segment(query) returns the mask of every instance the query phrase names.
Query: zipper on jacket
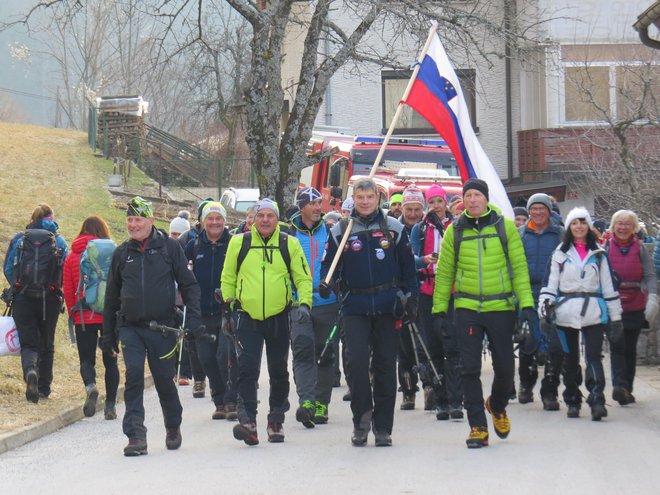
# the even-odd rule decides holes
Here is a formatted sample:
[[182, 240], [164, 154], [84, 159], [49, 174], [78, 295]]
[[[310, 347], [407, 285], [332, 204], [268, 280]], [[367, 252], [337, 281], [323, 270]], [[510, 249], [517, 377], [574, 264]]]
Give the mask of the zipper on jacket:
[[[483, 285], [482, 262], [482, 251], [480, 239], [479, 240], [478, 236], [476, 240], [478, 245], [478, 269], [479, 277], [478, 275], [479, 285], [479, 296], [483, 296]], [[476, 312], [480, 313], [483, 305], [483, 303], [480, 299], [478, 311]], [[477, 235], [479, 235], [481, 231], [477, 230]], [[484, 241], [485, 243], [485, 238]]]

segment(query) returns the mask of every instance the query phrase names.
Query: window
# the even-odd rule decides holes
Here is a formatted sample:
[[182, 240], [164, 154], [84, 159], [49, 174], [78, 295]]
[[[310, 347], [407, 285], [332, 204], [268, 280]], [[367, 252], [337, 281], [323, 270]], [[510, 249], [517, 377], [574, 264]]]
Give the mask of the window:
[[[386, 70], [381, 72], [382, 86], [382, 109], [383, 135], [387, 131], [410, 78], [413, 70]], [[435, 130], [427, 123], [425, 119], [410, 107], [405, 105], [393, 134], [437, 134]], [[473, 69], [459, 70], [455, 71], [459, 79], [470, 115], [472, 126], [478, 132], [476, 124], [476, 94], [475, 87], [476, 73]]]
[[657, 114], [656, 95], [660, 94], [660, 66], [646, 63], [625, 63], [612, 62], [592, 64], [579, 63], [564, 64], [564, 120], [569, 123], [601, 122], [609, 118], [617, 120], [632, 120], [643, 119]]

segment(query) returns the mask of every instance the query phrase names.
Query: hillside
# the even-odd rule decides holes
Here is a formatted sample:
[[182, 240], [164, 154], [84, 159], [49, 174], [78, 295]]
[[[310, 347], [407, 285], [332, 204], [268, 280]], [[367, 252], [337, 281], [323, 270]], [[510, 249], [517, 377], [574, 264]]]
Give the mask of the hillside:
[[[109, 223], [114, 240], [120, 243], [125, 237], [125, 210], [113, 207], [113, 201], [106, 187], [107, 177], [112, 171], [112, 161], [95, 157], [87, 144], [87, 135], [81, 132], [24, 125], [0, 123], [0, 230], [0, 259], [3, 263], [9, 241], [14, 234], [25, 227], [34, 208], [41, 202], [47, 202], [55, 211], [55, 219], [60, 227], [59, 233], [70, 243], [78, 233], [83, 219], [91, 215], [99, 215]], [[78, 370], [79, 365], [76, 347], [70, 343], [66, 316], [62, 315], [59, 320], [56, 338], [53, 391], [50, 399], [36, 405], [26, 402], [24, 395], [24, 386], [19, 357], [0, 357], [0, 433], [57, 415], [62, 409], [84, 403], [84, 388]], [[134, 170], [128, 188], [141, 193], [151, 181], [138, 170]], [[99, 354], [97, 362], [97, 381], [103, 397], [103, 368]], [[7, 285], [4, 276], [0, 280], [0, 289]]]

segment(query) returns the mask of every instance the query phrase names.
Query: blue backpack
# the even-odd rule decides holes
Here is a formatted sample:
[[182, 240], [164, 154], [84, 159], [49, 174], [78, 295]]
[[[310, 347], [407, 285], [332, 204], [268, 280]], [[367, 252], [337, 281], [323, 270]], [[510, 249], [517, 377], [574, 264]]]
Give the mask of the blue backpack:
[[78, 288], [76, 294], [81, 304], [80, 310], [89, 310], [98, 313], [103, 313], [108, 274], [113, 254], [116, 248], [116, 244], [110, 239], [95, 239], [90, 241], [80, 257], [80, 275]]

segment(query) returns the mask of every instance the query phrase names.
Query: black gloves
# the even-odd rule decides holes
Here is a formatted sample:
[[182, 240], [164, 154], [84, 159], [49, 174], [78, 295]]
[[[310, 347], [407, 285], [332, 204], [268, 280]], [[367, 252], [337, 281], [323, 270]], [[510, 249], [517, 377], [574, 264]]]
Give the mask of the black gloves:
[[611, 321], [609, 325], [606, 327], [606, 334], [610, 342], [615, 344], [619, 342], [623, 339], [624, 334], [624, 330], [622, 320], [616, 321]]
[[527, 307], [522, 309], [523, 320], [528, 322], [530, 328], [533, 328], [533, 325], [536, 317], [536, 313], [534, 309], [531, 307]]
[[321, 298], [325, 299], [329, 298], [333, 290], [332, 286], [324, 281], [321, 281], [318, 288], [318, 292]]
[[412, 297], [408, 297], [405, 306], [405, 310], [408, 318], [410, 322], [414, 322], [417, 320], [418, 312], [418, 303], [417, 299]]
[[119, 352], [116, 334], [113, 332], [104, 332], [99, 340], [99, 347], [103, 353], [111, 357], [116, 357]]
[[292, 321], [301, 325], [311, 323], [311, 318], [310, 309], [308, 305], [303, 303], [293, 308], [291, 316], [292, 316]]

